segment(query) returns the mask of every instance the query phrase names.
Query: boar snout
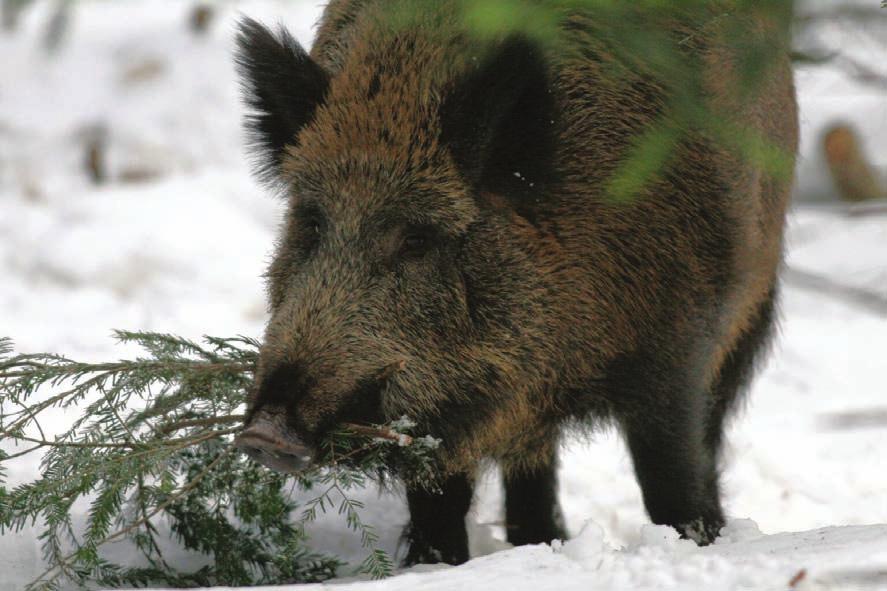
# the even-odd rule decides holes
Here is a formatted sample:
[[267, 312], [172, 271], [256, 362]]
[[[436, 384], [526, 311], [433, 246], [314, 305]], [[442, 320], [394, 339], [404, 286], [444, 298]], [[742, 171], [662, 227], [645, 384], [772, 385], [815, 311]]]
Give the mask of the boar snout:
[[285, 417], [283, 412], [273, 413], [263, 409], [257, 412], [244, 430], [235, 440], [235, 446], [256, 461], [268, 467], [281, 472], [291, 472], [301, 469], [311, 461], [311, 451], [295, 434], [285, 423]]
[[263, 377], [258, 378], [252, 412], [248, 417], [244, 429], [235, 440], [235, 446], [254, 460], [270, 468], [283, 472], [293, 472], [303, 468], [315, 460], [313, 451], [329, 429], [343, 423], [370, 425], [384, 422], [381, 399], [383, 390], [395, 374], [403, 370], [407, 362], [402, 359], [385, 365], [381, 369], [371, 371], [367, 377], [357, 380], [353, 387], [340, 391], [323, 387], [329, 380], [319, 382], [310, 376], [304, 364], [288, 363], [275, 366]]

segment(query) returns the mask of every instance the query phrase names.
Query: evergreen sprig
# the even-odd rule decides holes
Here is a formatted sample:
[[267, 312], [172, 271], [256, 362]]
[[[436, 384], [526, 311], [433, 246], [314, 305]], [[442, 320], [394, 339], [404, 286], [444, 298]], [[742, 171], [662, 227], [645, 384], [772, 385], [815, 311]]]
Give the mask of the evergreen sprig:
[[[38, 526], [47, 570], [29, 585], [30, 590], [57, 589], [66, 578], [83, 587], [92, 583], [109, 586], [161, 584], [175, 586], [244, 585], [322, 581], [335, 575], [343, 562], [310, 550], [304, 526], [322, 511], [336, 509], [369, 553], [359, 570], [376, 578], [389, 575], [393, 567], [391, 559], [377, 545], [377, 533], [359, 515], [364, 506], [346, 491], [392, 471], [432, 488], [437, 477], [433, 451], [438, 440], [407, 435], [413, 426], [406, 418], [384, 426], [345, 425], [324, 441], [324, 462], [297, 474], [275, 474], [233, 450], [232, 439], [241, 427], [246, 392], [252, 382], [259, 344], [254, 339], [205, 337], [201, 343], [166, 334], [121, 331], [114, 334], [120, 342], [138, 345], [146, 356], [107, 363], [83, 363], [55, 354], [14, 355], [10, 339], [0, 339], [0, 439], [25, 446], [14, 454], [0, 449], [0, 532]], [[157, 523], [166, 518], [173, 538], [185, 549], [208, 556], [207, 565], [186, 573], [165, 559]], [[17, 457], [42, 452], [40, 477], [8, 490], [4, 464]], [[107, 543], [127, 539], [139, 553], [140, 566], [119, 565], [106, 558], [102, 549]], [[68, 429], [50, 438], [40, 421], [49, 410], [74, 408], [79, 414]], [[293, 487], [323, 491], [300, 508], [289, 493]], [[88, 502], [85, 524], [74, 523], [74, 503]]]

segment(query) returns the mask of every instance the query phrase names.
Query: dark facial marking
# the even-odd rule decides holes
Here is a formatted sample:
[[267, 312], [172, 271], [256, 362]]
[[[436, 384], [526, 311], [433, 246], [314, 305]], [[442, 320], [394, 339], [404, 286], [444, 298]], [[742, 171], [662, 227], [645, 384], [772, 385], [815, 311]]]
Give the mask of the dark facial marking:
[[298, 205], [296, 209], [295, 216], [297, 223], [297, 239], [295, 245], [299, 252], [298, 253], [302, 258], [307, 258], [316, 250], [324, 235], [328, 230], [328, 221], [319, 206], [311, 202]]
[[265, 407], [274, 407], [282, 409], [293, 408], [310, 390], [314, 385], [313, 380], [308, 377], [304, 367], [298, 363], [284, 363], [271, 370], [263, 379], [257, 391], [252, 410], [252, 414]]

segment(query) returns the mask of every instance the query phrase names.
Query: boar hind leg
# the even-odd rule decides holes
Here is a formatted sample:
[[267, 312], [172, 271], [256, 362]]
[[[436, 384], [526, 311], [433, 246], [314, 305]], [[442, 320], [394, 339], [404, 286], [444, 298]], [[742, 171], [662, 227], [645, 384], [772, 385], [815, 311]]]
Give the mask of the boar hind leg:
[[696, 426], [668, 415], [664, 420], [651, 421], [648, 425], [636, 424], [627, 429], [627, 440], [647, 511], [653, 523], [672, 526], [683, 536], [703, 545], [712, 543], [725, 523], [719, 497], [718, 476], [713, 458], [704, 444]]
[[468, 542], [465, 518], [471, 503], [473, 492], [471, 480], [464, 474], [456, 474], [448, 478], [442, 483], [440, 492], [430, 492], [423, 489], [407, 490], [407, 498], [411, 521], [405, 533], [409, 549], [403, 565], [407, 566], [423, 563], [439, 563], [460, 564], [468, 560]]
[[704, 545], [712, 542], [725, 523], [719, 497], [718, 477], [714, 458], [705, 444], [703, 430], [704, 418], [687, 408], [680, 408], [689, 405], [676, 402], [661, 416], [652, 416], [647, 420], [629, 422], [626, 426], [627, 440], [647, 510], [653, 523], [673, 526], [685, 537]]
[[623, 369], [619, 381], [624, 399], [632, 402], [621, 409], [620, 417], [646, 508], [653, 523], [672, 526], [683, 536], [704, 545], [712, 542], [725, 522], [720, 504], [716, 459], [706, 441], [706, 428], [711, 410], [706, 388], [690, 386], [680, 370], [666, 370], [647, 360], [638, 360]]
[[553, 447], [547, 455], [549, 459], [533, 469], [505, 474], [505, 503], [507, 540], [514, 545], [549, 543], [555, 539], [565, 539], [562, 516], [557, 499], [556, 451]]
[[748, 385], [753, 375], [756, 363], [766, 350], [773, 332], [776, 313], [776, 285], [759, 305], [756, 315], [724, 361], [713, 389], [714, 406], [711, 413], [706, 436], [707, 443], [714, 454], [719, 455], [722, 442], [725, 420], [736, 405], [743, 391]]

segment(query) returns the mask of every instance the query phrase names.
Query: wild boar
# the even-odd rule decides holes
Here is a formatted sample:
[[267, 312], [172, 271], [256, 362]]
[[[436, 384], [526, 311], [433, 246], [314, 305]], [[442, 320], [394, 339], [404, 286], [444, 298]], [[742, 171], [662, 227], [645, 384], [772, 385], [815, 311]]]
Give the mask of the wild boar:
[[[714, 540], [724, 522], [717, 478], [725, 420], [736, 405], [773, 327], [784, 218], [792, 178], [749, 154], [739, 136], [770, 147], [790, 167], [797, 145], [797, 116], [784, 22], [752, 7], [731, 12], [718, 2], [694, 3], [692, 10], [642, 2], [621, 9], [619, 27], [635, 27], [677, 56], [681, 68], [669, 70], [656, 51], [622, 52], [612, 11], [621, 3], [574, 4], [558, 16], [554, 41], [517, 28], [478, 33], [466, 21], [464, 1], [332, 0], [325, 11], [310, 55], [284, 30], [274, 33], [250, 19], [240, 24], [238, 61], [252, 115], [248, 118], [261, 176], [286, 194], [288, 210], [267, 276], [270, 314], [240, 447], [261, 461], [286, 471], [310, 462], [323, 435], [342, 422], [376, 424], [408, 414], [421, 431], [440, 438], [441, 494], [407, 489], [410, 518], [406, 563], [467, 561], [465, 516], [471, 502], [473, 476], [481, 460], [495, 459], [504, 469], [507, 536], [512, 544], [541, 543], [565, 536], [556, 496], [557, 449], [564, 425], [616, 424], [626, 438], [649, 517], [704, 545]], [[650, 138], [658, 139], [668, 155], [640, 180], [625, 176]], [[743, 85], [743, 49], [757, 42], [773, 51], [753, 85]], [[404, 369], [379, 380], [380, 371], [399, 362]], [[617, 195], [627, 177], [630, 196]]]

